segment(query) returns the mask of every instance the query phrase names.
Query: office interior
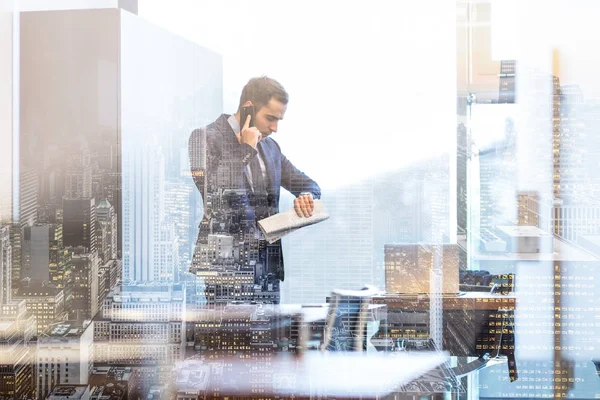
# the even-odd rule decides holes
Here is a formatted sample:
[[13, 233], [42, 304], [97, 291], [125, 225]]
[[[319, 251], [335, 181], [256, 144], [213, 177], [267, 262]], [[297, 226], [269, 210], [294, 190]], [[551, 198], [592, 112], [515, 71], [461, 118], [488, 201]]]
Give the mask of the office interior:
[[[593, 1], [435, 0], [424, 2], [300, 1], [6, 0], [0, 1], [0, 397], [8, 399], [103, 400], [229, 398], [526, 399], [553, 398], [590, 399], [600, 397], [600, 138], [600, 82], [597, 78], [600, 4]], [[287, 111], [274, 138], [288, 159], [319, 183], [329, 219], [284, 236], [285, 280], [281, 283], [266, 273], [266, 261], [252, 258], [250, 246], [225, 235], [209, 236], [209, 269], [189, 273], [205, 204], [193, 182], [188, 151], [189, 133], [237, 110], [241, 89], [252, 76], [277, 78], [291, 95]], [[280, 211], [293, 208], [294, 195], [281, 190]], [[211, 196], [211, 202], [230, 201], [224, 191]]]

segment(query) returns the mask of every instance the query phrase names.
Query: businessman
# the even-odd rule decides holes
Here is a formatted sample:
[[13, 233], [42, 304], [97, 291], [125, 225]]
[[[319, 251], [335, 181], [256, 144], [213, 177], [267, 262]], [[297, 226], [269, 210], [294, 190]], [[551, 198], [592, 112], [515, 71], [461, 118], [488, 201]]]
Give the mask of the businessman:
[[[273, 79], [264, 76], [251, 79], [243, 88], [237, 112], [232, 115], [223, 114], [214, 122], [204, 128], [193, 130], [189, 140], [189, 149], [192, 177], [203, 198], [204, 214], [200, 226], [190, 272], [204, 279], [206, 300], [210, 305], [235, 301], [252, 301], [270, 303], [279, 303], [279, 283], [285, 279], [281, 241], [270, 244], [265, 241], [256, 222], [278, 212], [281, 186], [295, 195], [294, 208], [299, 217], [307, 217], [313, 214], [314, 200], [320, 198], [321, 192], [317, 183], [298, 169], [283, 155], [280, 147], [270, 136], [278, 130], [278, 124], [284, 117], [289, 99], [288, 94], [280, 83]], [[254, 105], [255, 117], [248, 116], [244, 121], [240, 121], [242, 107]]]

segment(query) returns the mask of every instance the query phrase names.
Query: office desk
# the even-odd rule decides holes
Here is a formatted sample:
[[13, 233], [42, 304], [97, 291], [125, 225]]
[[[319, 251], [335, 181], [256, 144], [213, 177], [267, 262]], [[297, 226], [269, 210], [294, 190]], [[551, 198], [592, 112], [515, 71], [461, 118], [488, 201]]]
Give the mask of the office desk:
[[227, 357], [216, 359], [202, 359], [200, 355], [194, 359], [187, 360], [177, 367], [176, 391], [177, 399], [217, 398], [228, 398], [241, 396], [245, 398], [309, 398], [322, 397], [376, 399], [399, 390], [410, 393], [411, 383], [421, 376], [425, 375], [447, 361], [447, 355], [439, 352], [418, 354], [400, 353], [394, 354], [336, 353], [308, 352], [299, 357], [286, 354], [272, 354], [267, 358], [237, 358]]
[[[507, 357], [509, 376], [512, 381], [518, 378], [514, 354], [514, 311], [518, 305], [515, 294], [504, 295], [474, 292], [468, 292], [462, 295], [452, 296], [443, 296], [432, 303], [432, 297], [425, 295], [409, 295], [393, 294], [373, 297], [373, 304], [386, 304], [388, 318], [380, 338], [385, 337], [394, 341], [408, 342], [428, 339], [435, 336], [431, 329], [442, 326], [441, 343], [436, 342], [437, 346], [454, 356], [463, 357], [477, 357], [491, 359], [502, 355]], [[435, 304], [441, 304], [441, 308]]]

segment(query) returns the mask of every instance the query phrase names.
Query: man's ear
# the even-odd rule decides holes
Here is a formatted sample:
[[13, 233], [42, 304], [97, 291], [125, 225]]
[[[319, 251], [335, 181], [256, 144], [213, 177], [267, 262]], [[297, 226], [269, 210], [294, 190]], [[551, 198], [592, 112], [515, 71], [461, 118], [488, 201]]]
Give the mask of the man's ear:
[[251, 101], [249, 100], [247, 100], [242, 106], [242, 107], [251, 106], [253, 105]]

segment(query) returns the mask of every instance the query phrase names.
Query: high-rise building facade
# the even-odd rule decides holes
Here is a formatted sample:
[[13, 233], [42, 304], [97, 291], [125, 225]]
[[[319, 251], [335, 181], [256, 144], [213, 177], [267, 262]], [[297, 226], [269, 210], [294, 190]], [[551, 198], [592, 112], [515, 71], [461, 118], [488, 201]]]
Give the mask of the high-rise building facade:
[[64, 268], [62, 226], [58, 224], [37, 224], [33, 226], [28, 226], [23, 228], [22, 246], [22, 262], [21, 277], [41, 281], [45, 280], [54, 283], [58, 278], [59, 271]]
[[46, 398], [57, 384], [76, 384], [80, 385], [87, 384], [92, 367], [93, 333], [93, 327], [89, 320], [84, 326], [81, 322], [71, 321], [67, 321], [50, 325], [46, 331], [38, 337], [36, 356], [37, 393], [39, 398]]
[[35, 316], [37, 325], [37, 333], [41, 334], [52, 324], [58, 321], [67, 319], [67, 310], [65, 310], [65, 300], [64, 291], [46, 282], [34, 281], [29, 281], [21, 285], [14, 297], [15, 300], [25, 300], [26, 306], [28, 311]]
[[11, 274], [12, 262], [12, 246], [10, 240], [10, 226], [6, 225], [0, 225], [0, 306], [10, 303], [12, 296], [12, 278]]
[[99, 311], [98, 297], [99, 283], [98, 285], [99, 273], [99, 261], [96, 253], [86, 253], [83, 248], [69, 249], [72, 253], [70, 262], [71, 268], [70, 280], [68, 285], [72, 298], [72, 302], [69, 311], [70, 319], [81, 321], [92, 318]]
[[177, 239], [178, 253], [179, 262], [177, 268], [178, 272], [187, 272], [192, 258], [193, 245], [195, 244], [197, 225], [194, 220], [195, 213], [193, 211], [196, 205], [193, 202], [194, 197], [192, 195], [195, 188], [182, 179], [166, 181], [165, 186], [165, 216], [166, 222], [174, 225], [174, 233]]
[[95, 198], [81, 198], [75, 199], [63, 198], [63, 243], [65, 247], [85, 247], [90, 254], [96, 252], [96, 227], [97, 223], [96, 206]]
[[103, 199], [98, 205], [96, 209], [96, 217], [99, 224], [99, 229], [106, 233], [102, 235], [104, 243], [98, 244], [99, 254], [100, 259], [103, 263], [109, 260], [116, 260], [118, 255], [118, 233], [117, 235], [118, 218], [115, 209], [107, 199]]
[[162, 276], [160, 263], [161, 259], [161, 247], [159, 243], [161, 239], [161, 226], [164, 221], [164, 159], [160, 147], [149, 145], [127, 151], [123, 156], [123, 170], [125, 175], [123, 181], [123, 279], [133, 282], [145, 282], [160, 281]]
[[33, 366], [34, 362], [35, 350], [32, 340], [37, 333], [35, 316], [28, 312], [25, 301], [21, 300], [2, 305], [0, 311], [0, 395], [10, 398], [32, 398], [34, 394], [35, 383]]
[[156, 368], [170, 366], [176, 361], [180, 361], [184, 354], [185, 330], [184, 325], [186, 308], [185, 297], [185, 285], [149, 283], [145, 284], [118, 286], [111, 291], [104, 301], [101, 311], [94, 320], [94, 366], [111, 365], [129, 366], [140, 368]]
[[503, 60], [500, 62], [499, 87], [499, 94], [498, 103], [515, 103], [515, 87], [516, 65], [516, 60]]
[[89, 198], [93, 197], [92, 192], [92, 170], [90, 152], [87, 146], [82, 146], [78, 151], [71, 154], [68, 157], [65, 174], [65, 190], [64, 197], [70, 199], [74, 199]]
[[11, 231], [12, 255], [12, 284], [13, 288], [17, 288], [21, 275], [21, 245], [23, 233], [23, 228], [27, 226], [32, 226], [36, 224], [38, 220], [38, 196], [39, 176], [37, 171], [32, 168], [23, 168], [20, 173], [19, 182], [19, 203], [18, 207], [19, 211], [18, 220], [12, 227]]

